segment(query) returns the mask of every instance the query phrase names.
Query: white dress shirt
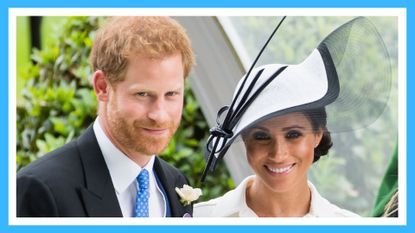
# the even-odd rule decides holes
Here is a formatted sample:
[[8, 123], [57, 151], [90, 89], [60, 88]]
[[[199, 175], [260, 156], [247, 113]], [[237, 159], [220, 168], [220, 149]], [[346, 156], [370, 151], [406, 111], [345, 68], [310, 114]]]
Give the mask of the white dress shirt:
[[93, 127], [97, 140], [110, 174], [121, 210], [124, 217], [133, 217], [136, 201], [137, 183], [136, 178], [143, 168], [149, 172], [149, 190], [150, 194], [149, 203], [149, 217], [166, 217], [166, 202], [163, 193], [158, 186], [156, 180], [153, 168], [155, 157], [153, 154], [147, 164], [142, 168], [122, 152], [112, 143], [103, 130], [97, 117], [94, 123]]
[[[193, 214], [194, 217], [258, 217], [255, 213], [246, 203], [246, 188], [253, 180], [255, 176], [254, 175], [246, 178], [233, 190], [226, 193], [222, 196], [205, 202], [195, 204]], [[360, 216], [347, 210], [339, 208], [339, 207], [331, 203], [320, 195], [312, 183], [308, 182], [311, 193], [311, 201], [309, 213], [308, 213], [303, 217], [358, 217]]]

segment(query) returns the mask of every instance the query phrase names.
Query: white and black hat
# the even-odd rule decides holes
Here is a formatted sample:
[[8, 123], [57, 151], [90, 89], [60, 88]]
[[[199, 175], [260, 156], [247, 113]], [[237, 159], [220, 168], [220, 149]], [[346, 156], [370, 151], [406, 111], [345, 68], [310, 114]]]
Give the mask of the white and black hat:
[[321, 108], [326, 108], [328, 117], [328, 129], [333, 133], [343, 132], [366, 127], [373, 123], [383, 112], [389, 98], [391, 83], [391, 70], [388, 52], [381, 37], [375, 27], [367, 18], [359, 17], [344, 24], [329, 34], [303, 62], [294, 65], [274, 64], [264, 65], [254, 68], [256, 62], [281, 23], [276, 28], [248, 72], [239, 82], [235, 90], [231, 105], [221, 108], [218, 113], [217, 126], [211, 129], [211, 134], [205, 146], [206, 167], [202, 177], [202, 182], [208, 171], [214, 170], [217, 162], [222, 159], [229, 147], [238, 135], [245, 129], [257, 123], [270, 118], [288, 113]]

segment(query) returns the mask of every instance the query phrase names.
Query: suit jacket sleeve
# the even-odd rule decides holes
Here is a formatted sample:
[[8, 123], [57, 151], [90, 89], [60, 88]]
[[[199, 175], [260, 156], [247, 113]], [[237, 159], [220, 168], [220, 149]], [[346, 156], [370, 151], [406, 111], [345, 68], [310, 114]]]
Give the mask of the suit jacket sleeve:
[[34, 177], [30, 175], [25, 174], [17, 178], [17, 217], [37, 217], [54, 216], [58, 216], [58, 212], [56, 203], [52, 193], [47, 184]]
[[17, 216], [74, 217], [122, 217], [121, 211], [109, 172], [95, 136], [92, 126], [89, 126], [79, 138], [43, 156], [20, 170], [17, 175]]

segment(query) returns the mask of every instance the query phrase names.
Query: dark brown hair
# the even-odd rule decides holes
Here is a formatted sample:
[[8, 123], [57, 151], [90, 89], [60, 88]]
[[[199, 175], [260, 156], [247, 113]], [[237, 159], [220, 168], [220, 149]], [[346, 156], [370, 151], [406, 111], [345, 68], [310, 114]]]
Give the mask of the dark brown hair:
[[324, 107], [322, 108], [307, 110], [302, 112], [310, 121], [314, 132], [319, 134], [320, 130], [323, 130], [323, 135], [321, 140], [317, 147], [314, 150], [314, 158], [313, 162], [315, 162], [319, 160], [321, 156], [327, 155], [330, 148], [332, 147], [333, 143], [331, 137], [331, 135], [327, 128], [327, 114], [325, 109]]

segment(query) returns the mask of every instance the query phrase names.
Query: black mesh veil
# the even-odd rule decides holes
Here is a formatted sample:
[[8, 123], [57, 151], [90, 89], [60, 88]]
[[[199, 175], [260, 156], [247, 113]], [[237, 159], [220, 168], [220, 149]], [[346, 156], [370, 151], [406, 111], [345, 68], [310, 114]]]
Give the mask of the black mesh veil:
[[[219, 110], [218, 115], [217, 126], [211, 129], [211, 134], [205, 146], [206, 167], [202, 177], [202, 182], [208, 171], [212, 171], [218, 161], [222, 159], [229, 147], [238, 135], [245, 129], [270, 118], [288, 113], [323, 108], [327, 111], [327, 126], [331, 133], [350, 131], [366, 127], [373, 123], [383, 112], [388, 102], [391, 85], [391, 69], [388, 53], [381, 37], [374, 26], [367, 18], [358, 17], [342, 25], [327, 36], [303, 62], [294, 65], [272, 64], [263, 65], [253, 68], [256, 62], [238, 84], [230, 106], [226, 106]], [[263, 49], [267, 46], [268, 40]]]
[[340, 93], [334, 104], [328, 105], [326, 109], [328, 113], [328, 127], [332, 133], [335, 133], [354, 130], [367, 127], [374, 122], [383, 112], [387, 104], [389, 97], [391, 85], [391, 68], [389, 56], [385, 45], [381, 37], [372, 22], [366, 18], [362, 17], [358, 17], [345, 24], [334, 31], [322, 41], [318, 48], [326, 47], [329, 52], [338, 75], [340, 86]]

